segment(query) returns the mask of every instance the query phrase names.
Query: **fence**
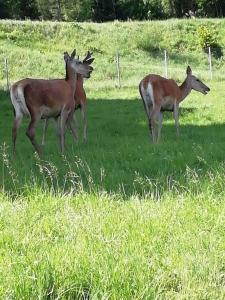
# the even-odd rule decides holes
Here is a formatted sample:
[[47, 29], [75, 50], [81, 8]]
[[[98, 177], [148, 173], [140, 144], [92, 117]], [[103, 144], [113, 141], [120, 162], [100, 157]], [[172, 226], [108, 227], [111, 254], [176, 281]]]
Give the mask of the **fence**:
[[[146, 75], [150, 73], [158, 74], [167, 78], [172, 78], [179, 81], [185, 76], [186, 67], [189, 65], [192, 67], [194, 74], [204, 80], [209, 81], [209, 80], [224, 81], [225, 79], [225, 64], [224, 55], [219, 58], [215, 58], [212, 54], [210, 46], [207, 51], [198, 53], [197, 57], [193, 56], [190, 58], [188, 54], [186, 55], [181, 55], [174, 52], [169, 52], [166, 50], [162, 51], [157, 57], [156, 59], [152, 59], [150, 55], [148, 60], [144, 64], [140, 61], [135, 64], [130, 63], [129, 60], [131, 58], [124, 57], [120, 55], [119, 59], [115, 58], [117, 72], [115, 72], [115, 86], [118, 87], [129, 86], [129, 77], [133, 83], [134, 82], [133, 78], [140, 80]], [[138, 84], [138, 80], [135, 84]]]
[[[107, 87], [116, 87], [118, 88], [137, 85], [144, 76], [150, 73], [155, 73], [163, 76], [167, 78], [173, 78], [176, 80], [181, 80], [185, 75], [185, 70], [188, 64], [190, 64], [193, 70], [194, 74], [205, 80], [218, 80], [220, 81], [225, 80], [225, 65], [224, 58], [217, 59], [213, 57], [210, 46], [205, 53], [201, 52], [197, 54], [197, 59], [195, 56], [180, 54], [176, 52], [169, 52], [166, 50], [159, 52], [155, 58], [150, 52], [148, 59], [143, 62], [137, 55], [132, 61], [130, 56], [123, 56], [117, 51], [113, 59], [109, 61], [108, 56], [106, 59], [103, 55], [95, 61], [95, 70], [93, 74], [92, 86], [94, 82], [96, 88]], [[4, 64], [3, 84], [5, 89], [9, 90], [9, 82], [19, 78], [10, 78], [10, 65], [11, 61], [5, 56], [3, 63]], [[20, 79], [28, 76], [35, 77], [35, 74], [30, 74], [22, 75], [22, 73]], [[52, 64], [57, 63], [62, 66], [61, 56], [58, 62], [53, 61]], [[46, 74], [43, 73], [37, 76], [47, 78]], [[28, 71], [34, 71], [34, 68]]]

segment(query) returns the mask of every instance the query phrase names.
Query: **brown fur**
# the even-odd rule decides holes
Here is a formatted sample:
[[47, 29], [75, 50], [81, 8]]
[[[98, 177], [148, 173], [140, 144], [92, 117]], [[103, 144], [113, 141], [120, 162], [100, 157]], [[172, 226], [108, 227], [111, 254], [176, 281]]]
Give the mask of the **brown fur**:
[[161, 100], [162, 98], [170, 96], [179, 101], [180, 101], [181, 97], [181, 91], [179, 87], [176, 82], [172, 79], [167, 79], [159, 75], [148, 75], [142, 80], [144, 88], [146, 89], [149, 82], [151, 82], [152, 86], [153, 86], [154, 98], [157, 105], [162, 105]]
[[[180, 102], [184, 100], [193, 89], [202, 93], [205, 94], [210, 90], [207, 86], [194, 76], [193, 77], [191, 69], [188, 65], [186, 72], [187, 76], [184, 82], [179, 87], [174, 80], [165, 78], [161, 76], [153, 74], [148, 75], [142, 79], [139, 85], [139, 89], [140, 93], [148, 120], [149, 124], [149, 129], [152, 136], [153, 142], [159, 141], [162, 125], [162, 121], [163, 117], [162, 112], [168, 110], [173, 112], [174, 116], [177, 135], [179, 135], [179, 117], [178, 115]], [[156, 124], [158, 121], [158, 135], [156, 138]]]
[[66, 78], [64, 79], [47, 80], [41, 79], [24, 79], [15, 83], [11, 89], [11, 98], [15, 113], [15, 118], [12, 132], [13, 140], [13, 151], [15, 154], [15, 146], [17, 131], [23, 116], [24, 115], [30, 115], [31, 120], [27, 131], [27, 135], [31, 141], [36, 151], [40, 153], [41, 151], [35, 139], [35, 131], [37, 123], [40, 118], [49, 119], [47, 118], [61, 116], [60, 123], [60, 139], [61, 151], [64, 151], [65, 126], [67, 122], [69, 123], [74, 137], [76, 134], [71, 122], [73, 117], [75, 106], [75, 101], [74, 101], [77, 79], [77, 73], [81, 73], [84, 77], [90, 77], [90, 72], [94, 69], [87, 64], [85, 64], [74, 58], [75, 56], [75, 49], [70, 57], [66, 51], [64, 54], [64, 59], [66, 63]]

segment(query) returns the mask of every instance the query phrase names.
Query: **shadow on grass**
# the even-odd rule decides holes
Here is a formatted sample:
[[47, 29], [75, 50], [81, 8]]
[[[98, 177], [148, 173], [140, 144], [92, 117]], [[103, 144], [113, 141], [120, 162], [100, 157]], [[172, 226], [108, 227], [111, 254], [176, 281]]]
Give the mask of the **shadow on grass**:
[[[186, 170], [193, 170], [199, 174], [199, 180], [209, 172], [217, 171], [224, 160], [225, 138], [225, 129], [223, 124], [212, 124], [204, 126], [189, 124], [182, 124], [182, 118], [194, 116], [196, 108], [182, 108], [180, 121], [181, 127], [181, 137], [177, 139], [175, 133], [172, 116], [169, 112], [164, 114], [164, 124], [162, 130], [162, 137], [160, 143], [155, 145], [150, 141], [143, 106], [140, 100], [99, 99], [88, 103], [88, 142], [84, 143], [81, 139], [77, 145], [74, 144], [71, 135], [67, 133], [66, 140], [66, 151], [64, 156], [59, 155], [58, 142], [53, 127], [49, 128], [44, 154], [40, 159], [35, 156], [31, 145], [25, 134], [28, 121], [25, 121], [21, 127], [17, 143], [17, 156], [15, 160], [11, 161], [11, 126], [13, 117], [11, 105], [3, 92], [2, 103], [4, 110], [0, 110], [0, 117], [5, 126], [0, 126], [1, 145], [4, 141], [7, 146], [5, 150], [1, 149], [6, 154], [8, 161], [4, 166], [0, 176], [0, 182], [6, 190], [12, 191], [27, 186], [39, 186], [64, 192], [81, 189], [86, 191], [101, 190], [116, 193], [122, 193], [126, 196], [136, 193], [141, 194], [154, 192], [158, 193], [160, 188], [161, 194], [171, 188], [167, 180], [172, 180], [182, 186], [188, 183], [190, 173]], [[37, 140], [41, 140], [42, 127], [40, 124], [37, 133]], [[80, 139], [82, 134], [80, 118], [78, 116]]]

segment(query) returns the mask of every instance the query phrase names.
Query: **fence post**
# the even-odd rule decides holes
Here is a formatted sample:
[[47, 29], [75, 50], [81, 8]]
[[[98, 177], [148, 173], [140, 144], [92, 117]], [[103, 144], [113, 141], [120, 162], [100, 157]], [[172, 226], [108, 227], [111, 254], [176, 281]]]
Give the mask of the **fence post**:
[[121, 85], [121, 79], [120, 64], [120, 58], [118, 50], [116, 54], [116, 58], [117, 72], [117, 78], [118, 86], [120, 89]]
[[168, 65], [167, 52], [168, 51], [164, 50], [164, 63], [165, 73], [165, 77], [168, 78]]
[[211, 47], [208, 47], [208, 53], [209, 67], [209, 72], [210, 78], [212, 81], [212, 62], [211, 51]]
[[8, 64], [8, 59], [6, 58], [4, 58], [5, 71], [7, 84], [7, 91], [9, 91], [9, 79]]

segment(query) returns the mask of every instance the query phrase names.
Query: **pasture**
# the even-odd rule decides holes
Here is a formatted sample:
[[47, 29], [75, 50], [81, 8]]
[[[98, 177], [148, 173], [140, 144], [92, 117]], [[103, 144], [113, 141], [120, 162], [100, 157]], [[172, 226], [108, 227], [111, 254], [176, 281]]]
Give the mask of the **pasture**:
[[[91, 78], [85, 82], [88, 101], [88, 143], [82, 142], [81, 123], [79, 119], [79, 143], [75, 146], [70, 133], [66, 134], [66, 150], [63, 156], [59, 153], [59, 146], [52, 122], [49, 129], [43, 156], [39, 158], [34, 154], [32, 146], [25, 134], [28, 120], [23, 120], [18, 136], [16, 158], [11, 156], [11, 130], [13, 114], [9, 96], [4, 90], [5, 78], [2, 72], [0, 98], [1, 189], [0, 198], [0, 298], [9, 299], [225, 299], [225, 267], [224, 262], [225, 214], [225, 168], [225, 112], [224, 65], [223, 58], [213, 60], [216, 76], [210, 82], [207, 72], [207, 59], [195, 47], [193, 35], [197, 26], [203, 24], [218, 28], [221, 43], [225, 45], [222, 35], [224, 20], [196, 20], [196, 22], [171, 20], [163, 22], [136, 22], [100, 24], [73, 24], [17, 22], [0, 21], [0, 57], [8, 56], [11, 81], [26, 77], [64, 77], [64, 67], [61, 53], [66, 50], [70, 51], [75, 45], [82, 54], [89, 49], [93, 50], [96, 58], [94, 71]], [[162, 44], [177, 48], [170, 60], [170, 76], [182, 83], [185, 77], [186, 64], [191, 64], [194, 74], [198, 75], [212, 89], [206, 97], [193, 91], [182, 104], [180, 115], [181, 136], [177, 140], [172, 113], [165, 113], [160, 144], [150, 142], [146, 119], [137, 86], [142, 77], [151, 72], [164, 73], [160, 59]], [[114, 55], [119, 48], [122, 58], [122, 89], [115, 88], [115, 72]], [[38, 126], [38, 141], [41, 142], [42, 122]], [[155, 31], [155, 40], [147, 39]], [[161, 38], [162, 30], [168, 30]]]

